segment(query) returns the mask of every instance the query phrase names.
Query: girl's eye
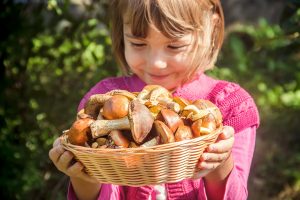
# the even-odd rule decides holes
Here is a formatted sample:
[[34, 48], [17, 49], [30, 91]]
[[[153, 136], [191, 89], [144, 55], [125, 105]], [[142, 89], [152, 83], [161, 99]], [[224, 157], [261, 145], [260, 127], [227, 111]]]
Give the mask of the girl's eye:
[[188, 45], [170, 45], [167, 47], [173, 50], [178, 50], [182, 49]]
[[138, 43], [130, 42], [131, 46], [136, 47], [143, 47], [147, 45], [143, 43]]

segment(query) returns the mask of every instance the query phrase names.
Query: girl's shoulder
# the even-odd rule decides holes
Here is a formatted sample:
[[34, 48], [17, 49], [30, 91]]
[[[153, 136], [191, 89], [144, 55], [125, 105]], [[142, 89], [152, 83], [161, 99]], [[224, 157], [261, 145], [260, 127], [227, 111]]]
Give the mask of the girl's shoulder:
[[227, 81], [221, 80], [216, 80], [216, 84], [206, 98], [211, 101], [218, 106], [222, 113], [223, 117], [223, 121], [224, 125], [229, 125], [234, 127], [236, 132], [237, 132], [251, 126], [259, 127], [259, 113], [256, 105], [254, 100], [248, 91], [241, 87], [239, 84]]

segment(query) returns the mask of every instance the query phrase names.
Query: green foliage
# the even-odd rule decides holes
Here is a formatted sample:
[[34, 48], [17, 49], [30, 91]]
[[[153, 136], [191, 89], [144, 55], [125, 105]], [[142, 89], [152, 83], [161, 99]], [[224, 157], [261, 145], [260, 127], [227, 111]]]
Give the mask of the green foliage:
[[[54, 3], [57, 1], [49, 1], [48, 4], [14, 4], [6, 3], [7, 11], [1, 16], [3, 21], [18, 13], [22, 13], [17, 16], [20, 29], [16, 24], [1, 43], [1, 61], [5, 74], [1, 82], [1, 96], [6, 98], [1, 98], [0, 117], [1, 126], [0, 130], [1, 134], [0, 139], [1, 147], [0, 154], [2, 161], [5, 165], [1, 167], [0, 183], [2, 199], [22, 199], [26, 197], [30, 199], [41, 199], [48, 197], [55, 199], [65, 196], [67, 184], [66, 180], [53, 166], [48, 157], [48, 152], [55, 138], [59, 136], [63, 130], [68, 128], [76, 115], [76, 109], [80, 100], [90, 87], [102, 78], [118, 73], [111, 55], [111, 42], [109, 38], [108, 26], [100, 16], [87, 16], [79, 21], [72, 18], [66, 7], [67, 1], [60, 5]], [[25, 11], [35, 13], [35, 18], [27, 15]], [[61, 188], [55, 188], [58, 184]]]

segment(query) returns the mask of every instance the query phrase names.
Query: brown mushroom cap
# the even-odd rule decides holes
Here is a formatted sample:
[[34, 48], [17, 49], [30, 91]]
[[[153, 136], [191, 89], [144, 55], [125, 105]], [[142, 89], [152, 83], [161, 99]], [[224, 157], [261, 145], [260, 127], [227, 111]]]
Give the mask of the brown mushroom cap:
[[125, 138], [120, 130], [112, 130], [109, 135], [114, 142], [116, 146], [127, 148], [129, 145], [130, 144], [126, 137]]
[[181, 141], [191, 139], [193, 138], [193, 136], [191, 128], [189, 126], [181, 125], [180, 125], [177, 130], [175, 134], [175, 141], [178, 142], [176, 141]]
[[127, 116], [128, 112], [129, 102], [128, 98], [122, 95], [115, 95], [110, 98], [104, 103], [103, 108], [102, 114], [104, 118], [109, 119], [118, 119]]
[[194, 137], [198, 137], [201, 136], [201, 129], [202, 123], [202, 119], [198, 119], [197, 121], [193, 122], [191, 127], [193, 134]]
[[158, 113], [157, 119], [164, 122], [170, 129], [174, 134], [176, 130], [177, 130], [178, 126], [183, 125], [183, 122], [180, 117], [177, 113], [171, 110], [167, 109], [162, 109], [159, 114]]
[[151, 130], [154, 120], [154, 119], [151, 113], [146, 106], [141, 103], [137, 100], [132, 100], [129, 105], [130, 106], [129, 110], [129, 114], [128, 116], [130, 124], [132, 135], [135, 142], [139, 144], [143, 141]]
[[139, 102], [139, 100], [135, 99], [136, 100], [132, 100], [129, 104], [129, 109], [128, 116], [119, 119], [107, 120], [96, 120], [92, 123], [90, 127], [92, 132], [92, 137], [95, 138], [103, 136], [108, 134], [110, 131], [115, 130], [131, 130], [131, 133], [133, 138], [136, 143], [140, 144], [146, 137], [150, 131], [152, 127], [154, 119], [151, 113], [146, 106]]
[[217, 127], [219, 127], [219, 126], [222, 122], [222, 115], [218, 107], [210, 101], [208, 100], [200, 99], [195, 101], [194, 100], [193, 104], [200, 109], [207, 109], [214, 118], [216, 122]]
[[71, 144], [77, 145], [84, 146], [88, 139], [88, 135], [87, 135], [90, 131], [90, 124], [95, 120], [88, 118], [83, 118], [75, 121], [72, 125], [70, 129], [67, 133], [68, 135], [68, 139]]
[[184, 107], [190, 104], [190, 101], [187, 100], [181, 97], [174, 97], [173, 100], [175, 102], [180, 106], [180, 110], [183, 110]]
[[201, 127], [200, 131], [202, 136], [203, 135], [208, 134], [214, 131], [217, 127], [215, 118], [213, 114], [208, 114], [207, 116], [203, 118]]
[[165, 144], [168, 143], [175, 142], [175, 138], [173, 133], [172, 132], [168, 127], [168, 126], [163, 123], [163, 122], [159, 120], [155, 120], [154, 122], [154, 126], [155, 132], [156, 132], [159, 137], [160, 135], [161, 143]]

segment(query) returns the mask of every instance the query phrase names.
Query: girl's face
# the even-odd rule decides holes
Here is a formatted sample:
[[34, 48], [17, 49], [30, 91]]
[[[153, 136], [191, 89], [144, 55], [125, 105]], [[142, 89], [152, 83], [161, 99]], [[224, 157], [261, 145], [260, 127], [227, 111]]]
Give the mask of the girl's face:
[[191, 65], [192, 57], [192, 49], [193, 34], [185, 34], [182, 38], [172, 39], [166, 37], [158, 30], [154, 26], [150, 25], [148, 30], [149, 30], [146, 38], [140, 38], [136, 37], [132, 34], [130, 25], [124, 24], [124, 33], [125, 55], [126, 60], [132, 72], [134, 73], [147, 84], [153, 84], [162, 86], [169, 90], [174, 90], [186, 80], [188, 72], [192, 69]]

